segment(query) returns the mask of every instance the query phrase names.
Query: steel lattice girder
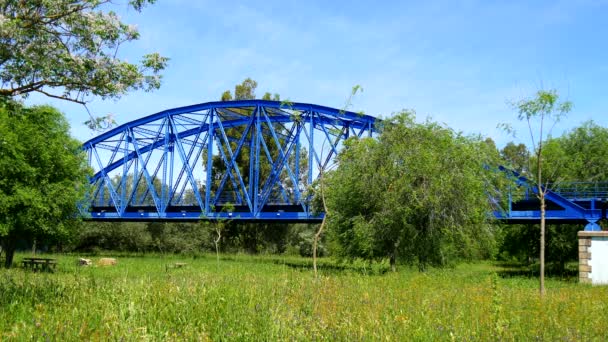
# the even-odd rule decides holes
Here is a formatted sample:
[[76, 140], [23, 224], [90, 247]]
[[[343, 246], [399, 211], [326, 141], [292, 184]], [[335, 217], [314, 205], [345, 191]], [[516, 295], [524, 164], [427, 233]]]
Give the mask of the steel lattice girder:
[[[581, 197], [574, 193], [567, 193], [561, 192], [557, 189], [553, 190], [545, 189], [545, 200], [552, 205], [546, 208], [545, 217], [548, 222], [557, 223], [587, 223], [585, 230], [599, 230], [599, 226], [595, 223], [600, 220], [608, 217], [605, 209], [600, 208], [606, 204], [606, 199], [607, 192], [597, 192], [599, 193], [588, 192], [586, 196]], [[500, 208], [499, 210], [494, 211], [494, 217], [506, 223], [516, 224], [540, 222], [541, 217], [540, 209], [522, 208], [514, 208], [514, 204], [519, 203], [513, 200], [511, 192], [508, 193], [507, 209]], [[526, 189], [526, 200], [536, 196], [539, 190], [537, 186], [518, 173], [499, 165], [499, 171], [504, 173], [513, 180], [516, 186]]]
[[95, 173], [90, 179], [91, 188], [87, 202], [80, 209], [94, 220], [178, 220], [223, 219], [283, 221], [320, 221], [324, 214], [311, 212], [307, 189], [318, 178], [319, 170], [331, 164], [347, 137], [371, 136], [376, 130], [376, 118], [362, 114], [311, 104], [256, 100], [213, 102], [166, 110], [119, 126], [84, 143], [82, 148], [88, 153], [89, 163]]

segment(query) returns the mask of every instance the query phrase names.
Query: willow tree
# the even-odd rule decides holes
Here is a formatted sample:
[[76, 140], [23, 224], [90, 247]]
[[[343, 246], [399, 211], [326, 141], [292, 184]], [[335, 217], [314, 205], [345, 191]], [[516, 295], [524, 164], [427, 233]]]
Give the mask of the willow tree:
[[443, 265], [459, 258], [473, 259], [486, 256], [493, 251], [493, 233], [487, 221], [490, 211], [489, 203], [485, 189], [490, 174], [483, 166], [497, 152], [481, 139], [466, 137], [434, 122], [416, 123], [414, 114], [406, 111], [385, 120], [384, 129], [377, 140], [369, 138], [348, 140], [338, 158], [338, 168], [327, 176], [326, 198], [330, 214], [328, 223], [329, 231], [340, 256], [374, 259], [389, 258], [394, 270], [397, 261], [416, 263], [421, 271], [429, 265]]

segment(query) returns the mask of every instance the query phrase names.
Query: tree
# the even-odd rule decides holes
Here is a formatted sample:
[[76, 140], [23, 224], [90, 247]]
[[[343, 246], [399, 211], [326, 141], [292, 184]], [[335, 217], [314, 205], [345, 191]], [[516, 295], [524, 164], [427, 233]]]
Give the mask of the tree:
[[[552, 186], [552, 190], [559, 191], [563, 186], [569, 187], [568, 182], [577, 182], [576, 189], [580, 191], [595, 191], [596, 183], [608, 180], [608, 150], [602, 147], [608, 145], [608, 128], [602, 127], [591, 121], [587, 121], [565, 133], [561, 136], [548, 139], [544, 144], [543, 151], [543, 179]], [[576, 234], [581, 226], [564, 224], [554, 225], [548, 224], [546, 228], [545, 245], [545, 261], [547, 269], [549, 264], [553, 262], [557, 271], [563, 272], [566, 261], [576, 260], [578, 256], [578, 246]], [[509, 225], [502, 228], [505, 234], [502, 242], [501, 251], [505, 257], [512, 257], [523, 261], [540, 254], [540, 243], [532, 241], [540, 241], [540, 229], [533, 229], [528, 225]], [[530, 173], [535, 174], [535, 158], [532, 158]], [[516, 145], [511, 143], [506, 146], [525, 146], [522, 144]]]
[[[278, 251], [284, 249], [285, 240], [290, 229], [289, 224], [258, 223], [252, 224], [233, 222], [222, 228], [222, 242], [232, 242], [233, 246], [251, 253], [257, 253], [262, 249]], [[272, 165], [269, 160], [276, 161], [280, 155], [279, 148], [271, 135], [267, 133], [271, 124], [277, 136], [280, 145], [285, 145], [288, 131], [285, 125], [278, 123], [269, 124], [264, 122], [260, 125], [265, 133], [261, 138], [265, 140], [266, 145], [259, 156], [259, 179], [262, 184], [270, 177]], [[256, 93], [258, 83], [249, 77], [239, 84], [235, 85], [234, 91], [227, 90], [221, 94], [221, 101], [248, 100], [259, 98]], [[304, 188], [307, 178], [308, 161], [306, 149], [302, 148], [300, 152], [300, 174], [296, 176], [298, 184], [294, 184], [286, 171], [281, 172], [279, 182], [286, 188]], [[214, 197], [222, 178], [228, 172], [232, 172], [235, 179], [237, 178], [236, 169], [228, 170], [225, 162], [221, 155], [213, 155], [211, 174], [213, 175], [211, 193]], [[249, 144], [245, 144], [235, 156], [235, 163], [246, 187], [250, 184], [249, 173], [251, 152]], [[225, 141], [219, 136], [216, 146], [223, 149], [225, 155], [230, 155], [228, 145], [235, 154], [237, 143], [245, 131], [245, 126], [224, 128], [229, 141]], [[228, 203], [238, 206], [235, 202], [240, 189], [230, 182], [226, 182], [223, 188], [221, 198], [215, 210], [222, 210], [222, 206]], [[245, 116], [253, 115], [253, 108], [239, 108], [231, 110]], [[263, 100], [280, 101], [280, 95], [267, 92], [262, 96]], [[291, 153], [287, 161], [293, 170], [295, 165], [295, 153]], [[251, 139], [255, 133], [253, 128], [248, 133], [247, 139]], [[207, 161], [207, 156], [203, 154], [203, 165], [206, 169]], [[220, 116], [225, 115], [219, 111], [215, 114]], [[271, 197], [279, 194], [274, 192]]]
[[513, 170], [521, 174], [527, 174], [530, 168], [529, 161], [530, 163], [530, 157], [529, 152], [525, 144], [521, 143], [520, 144], [516, 144], [510, 141], [500, 152], [501, 157], [507, 162], [507, 166]]
[[[540, 294], [542, 297], [545, 293], [544, 279], [545, 263], [545, 216], [546, 206], [545, 197], [549, 187], [549, 183], [543, 177], [544, 144], [547, 138], [551, 136], [552, 129], [559, 119], [568, 113], [572, 107], [572, 103], [568, 101], [562, 102], [558, 102], [559, 96], [556, 90], [538, 90], [534, 97], [521, 100], [512, 104], [513, 108], [518, 112], [517, 120], [525, 121], [528, 127], [533, 152], [535, 160], [534, 166], [535, 172], [528, 175], [536, 187], [536, 194], [540, 202], [540, 210], [541, 214], [540, 231]], [[513, 131], [509, 125], [503, 124], [501, 126], [508, 131]]]
[[82, 199], [86, 190], [88, 169], [85, 156], [78, 141], [70, 137], [68, 124], [62, 113], [49, 106], [39, 106], [27, 108], [17, 102], [0, 97], [0, 237], [3, 249], [6, 253], [5, 266], [11, 267], [16, 244], [20, 238], [39, 238], [38, 241], [48, 241], [54, 239], [64, 239], [70, 235], [77, 222], [77, 202]]
[[[145, 54], [139, 64], [133, 64], [117, 57], [121, 44], [139, 39], [139, 32], [135, 26], [122, 23], [116, 13], [103, 10], [112, 1], [108, 0], [37, 0], [33, 1], [5, 0], [0, 5], [0, 77], [1, 81], [0, 96], [26, 96], [34, 91], [47, 96], [86, 105], [92, 95], [104, 98], [118, 98], [130, 91], [141, 89], [149, 91], [159, 88], [161, 84], [161, 76], [159, 72], [165, 68], [168, 60], [157, 53]], [[112, 123], [110, 116], [103, 118], [92, 118], [86, 123], [93, 128], [99, 128]], [[130, 6], [139, 12], [147, 3], [154, 3], [156, 0], [129, 0]]]
[[[222, 233], [230, 223], [231, 220], [227, 219], [227, 220], [223, 219], [219, 219], [214, 222], [210, 225], [214, 227], [213, 228], [216, 235], [213, 242], [214, 242], [216, 255], [217, 268], [219, 269], [219, 265], [220, 259], [219, 255], [220, 249], [220, 243], [222, 239]], [[232, 212], [234, 209], [233, 205], [230, 204], [223, 207], [222, 211], [228, 212]]]
[[[333, 170], [333, 168], [338, 165], [334, 162], [333, 164], [324, 166], [318, 165], [319, 170], [318, 181], [318, 199], [320, 200], [322, 209], [324, 213], [324, 216], [318, 230], [317, 231], [314, 236], [312, 249], [313, 255], [313, 269], [315, 278], [318, 278], [317, 267], [317, 253], [318, 245], [327, 223], [327, 219], [330, 214], [329, 208], [327, 204], [326, 191], [326, 182], [325, 178], [327, 173]], [[352, 105], [352, 101], [357, 92], [364, 90], [360, 85], [357, 85], [352, 88], [342, 111], [345, 111]], [[320, 160], [323, 160], [325, 141], [321, 147], [320, 156]]]
[[325, 174], [328, 170], [324, 170], [323, 166], [320, 166], [319, 171], [319, 193], [323, 211], [325, 215], [324, 216], [320, 225], [314, 236], [312, 249], [313, 259], [313, 269], [315, 278], [319, 277], [318, 276], [317, 263], [317, 252], [320, 239], [324, 231], [324, 229], [327, 223], [327, 217], [329, 214], [326, 197], [325, 180], [324, 178]]
[[594, 121], [588, 121], [558, 137], [550, 139], [545, 144], [544, 158], [548, 161], [547, 170], [546, 174], [552, 178], [548, 181], [555, 182], [559, 181], [566, 182], [602, 182], [608, 180], [608, 150], [604, 147], [608, 145], [608, 128], [599, 126]]
[[389, 258], [394, 269], [397, 259], [418, 264], [420, 270], [425, 270], [428, 265], [443, 265], [456, 258], [471, 259], [489, 255], [493, 248], [493, 234], [487, 221], [490, 209], [485, 190], [486, 180], [494, 174], [483, 167], [496, 152], [491, 145], [478, 138], [465, 137], [434, 122], [416, 123], [412, 112], [404, 111], [386, 120], [379, 138], [348, 139], [338, 158], [338, 168], [327, 176], [327, 206], [329, 210], [328, 230], [337, 247], [337, 254], [345, 257], [380, 258]]

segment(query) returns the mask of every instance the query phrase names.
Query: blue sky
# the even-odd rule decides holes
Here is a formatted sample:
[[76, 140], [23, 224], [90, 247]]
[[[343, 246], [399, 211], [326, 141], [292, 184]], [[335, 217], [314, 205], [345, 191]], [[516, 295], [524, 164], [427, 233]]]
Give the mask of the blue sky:
[[[364, 91], [356, 96], [350, 109], [384, 117], [404, 108], [415, 109], [420, 120], [430, 117], [460, 131], [492, 137], [500, 146], [513, 138], [495, 128], [498, 123], [515, 121], [516, 114], [506, 102], [530, 96], [540, 88], [557, 88], [562, 98], [574, 102], [574, 110], [556, 128], [555, 135], [590, 119], [608, 127], [608, 1], [507, 1], [383, 2], [379, 5], [366, 1], [271, 1], [249, 2], [227, 1], [160, 0], [139, 14], [122, 3], [114, 7], [124, 21], [138, 26], [142, 39], [123, 47], [122, 56], [135, 63], [142, 54], [157, 51], [171, 59], [161, 89], [152, 93], [134, 92], [116, 101], [93, 100], [88, 107], [97, 115], [112, 113], [119, 124], [169, 108], [220, 99], [220, 94], [249, 76], [258, 81], [258, 96], [268, 91], [297, 102], [307, 102], [342, 108], [353, 86], [361, 85]], [[50, 103], [64, 111], [70, 120], [74, 135], [83, 141], [95, 135], [81, 124], [88, 117], [82, 106], [33, 95], [27, 103]], [[524, 126], [516, 124], [522, 139], [526, 139]]]

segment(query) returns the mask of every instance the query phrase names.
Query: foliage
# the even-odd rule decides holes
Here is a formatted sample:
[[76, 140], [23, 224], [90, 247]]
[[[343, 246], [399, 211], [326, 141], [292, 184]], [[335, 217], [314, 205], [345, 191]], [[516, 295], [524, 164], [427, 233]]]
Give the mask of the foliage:
[[[545, 197], [548, 190], [549, 183], [544, 177], [543, 169], [544, 165], [546, 139], [551, 136], [552, 129], [556, 123], [572, 109], [572, 103], [568, 101], [562, 102], [558, 102], [559, 98], [557, 91], [553, 90], [538, 90], [534, 97], [528, 98], [512, 103], [513, 109], [517, 111], [519, 120], [527, 123], [528, 128], [535, 160], [533, 165], [534, 171], [527, 176], [535, 186], [535, 193], [540, 202], [540, 211], [541, 215], [540, 224], [540, 286], [539, 288], [541, 296], [545, 294], [544, 279], [545, 257], [545, 235], [546, 231], [545, 212], [546, 208]], [[510, 125], [506, 124], [500, 125], [507, 131], [513, 131]]]
[[608, 128], [600, 126], [592, 121], [587, 121], [567, 132], [559, 137], [548, 140], [545, 146], [544, 158], [547, 162], [546, 173], [550, 182], [600, 182], [608, 180], [608, 150], [604, 147], [608, 146]]
[[529, 152], [525, 144], [521, 143], [517, 144], [510, 142], [500, 151], [501, 158], [505, 161], [505, 166], [521, 174], [527, 174], [530, 168], [530, 157]]
[[[453, 269], [430, 269], [425, 275], [405, 268], [398, 273], [369, 276], [348, 268], [342, 271], [323, 272], [325, 265], [338, 264], [330, 260], [320, 259], [322, 277], [311, 282], [311, 274], [289, 266], [293, 263], [310, 263], [310, 259], [253, 257], [234, 256], [222, 259], [219, 272], [212, 256], [200, 258], [167, 257], [118, 257], [118, 266], [79, 268], [76, 263], [77, 256], [52, 256], [58, 258], [57, 272], [53, 274], [31, 273], [17, 269], [0, 271], [0, 339], [5, 340], [188, 340], [387, 340], [396, 341], [453, 340], [496, 340], [497, 333], [505, 340], [602, 340], [605, 336], [604, 323], [608, 318], [603, 301], [590, 299], [607, 297], [608, 287], [594, 287], [556, 279], [547, 279], [552, 288], [542, 300], [535, 295], [536, 279], [524, 277], [495, 277], [504, 270], [488, 264], [461, 265]], [[166, 265], [185, 261], [186, 267], [166, 270]]]
[[[568, 182], [592, 182], [578, 184], [578, 190], [593, 190], [596, 181], [604, 181], [608, 179], [608, 152], [603, 146], [608, 146], [608, 128], [602, 127], [592, 121], [588, 121], [558, 137], [547, 140], [544, 147], [544, 171], [545, 177], [552, 187], [559, 187]], [[515, 260], [524, 261], [533, 259], [540, 253], [538, 243], [540, 232], [538, 227], [527, 225], [502, 226], [503, 236], [501, 246], [501, 256], [506, 259], [514, 258]], [[558, 270], [562, 270], [567, 261], [578, 260], [578, 243], [576, 232], [582, 229], [582, 225], [547, 225], [547, 261], [555, 263]], [[513, 155], [506, 153], [508, 147], [523, 146], [510, 143], [502, 150], [502, 156]], [[535, 174], [535, 163], [533, 157], [531, 174]], [[518, 148], [519, 151], [525, 151], [525, 148]], [[525, 153], [517, 154], [523, 157]]]
[[[317, 200], [321, 202], [321, 207], [324, 214], [322, 221], [317, 231], [314, 236], [312, 249], [313, 259], [313, 268], [315, 279], [318, 275], [317, 266], [317, 251], [327, 223], [327, 218], [332, 215], [327, 204], [326, 193], [326, 175], [335, 168], [337, 164], [335, 163], [328, 165], [318, 165], [318, 169], [319, 173], [318, 178], [318, 187], [312, 189], [317, 191]], [[343, 115], [348, 107], [352, 104], [352, 101], [357, 92], [363, 90], [360, 85], [356, 85], [351, 90], [351, 92], [343, 108], [339, 114]], [[319, 159], [323, 159], [325, 141], [320, 150], [321, 158]], [[334, 131], [335, 134], [340, 135], [340, 133]], [[394, 258], [390, 259], [394, 261]]]
[[68, 124], [62, 113], [49, 106], [39, 106], [28, 108], [14, 101], [0, 98], [0, 237], [6, 253], [5, 265], [10, 268], [15, 245], [20, 238], [40, 238], [41, 240], [62, 241], [70, 236], [77, 222], [77, 202], [83, 198], [87, 181], [86, 157], [82, 151], [78, 141], [70, 137]]
[[[289, 231], [286, 241], [286, 252], [292, 255], [298, 255], [304, 257], [313, 257], [313, 247], [317, 224], [294, 224]], [[329, 254], [328, 248], [325, 245], [322, 238], [317, 247], [317, 252], [319, 256], [325, 256]]]
[[[221, 251], [245, 251], [249, 253], [270, 252], [283, 253], [287, 246], [286, 237], [292, 227], [287, 224], [276, 224], [260, 223], [250, 224], [233, 221], [223, 226], [221, 236]], [[227, 140], [220, 135], [216, 137], [215, 143], [218, 149], [222, 149], [225, 156], [234, 155], [236, 168], [228, 170], [226, 162], [220, 153], [213, 157], [211, 168], [212, 180], [211, 195], [214, 197], [223, 177], [227, 177], [231, 172], [233, 179], [239, 179], [239, 173], [245, 187], [251, 192], [253, 182], [250, 178], [250, 159], [252, 155], [249, 144], [244, 144], [237, 155], [237, 142], [245, 133], [245, 126], [225, 128]], [[260, 136], [261, 140], [264, 146], [260, 147], [259, 164], [260, 171], [259, 181], [262, 185], [271, 174], [271, 160], [277, 160], [280, 155], [279, 148], [284, 148], [287, 129], [283, 124], [273, 124], [273, 128], [278, 135], [278, 143], [284, 145], [279, 147], [267, 131]], [[244, 100], [255, 99], [258, 82], [249, 78], [234, 86], [234, 96], [230, 90], [226, 90], [221, 96], [221, 101]], [[299, 184], [294, 185], [287, 172], [280, 172], [281, 182], [286, 188], [295, 187], [304, 188], [308, 168], [307, 151], [303, 147], [300, 152], [300, 174], [295, 176]], [[240, 192], [240, 183], [236, 187], [228, 180], [223, 188], [222, 197], [214, 209], [218, 211], [225, 210], [226, 206], [236, 205], [236, 194]], [[266, 92], [261, 99], [279, 101], [281, 96]], [[253, 109], [238, 109], [238, 114], [245, 116], [253, 116]], [[295, 153], [291, 153], [288, 162], [293, 170], [295, 163]], [[255, 129], [251, 128], [248, 133], [248, 139], [252, 138], [255, 133]], [[203, 166], [207, 169], [207, 154], [203, 158]], [[262, 123], [261, 128], [264, 132], [268, 127], [268, 123]], [[214, 228], [212, 234], [218, 235]], [[224, 115], [218, 111], [217, 115]]]
[[339, 168], [329, 175], [327, 190], [330, 232], [338, 247], [337, 253], [343, 256], [369, 258], [398, 258], [407, 262], [417, 262], [421, 270], [429, 264], [444, 265], [458, 258], [474, 258], [487, 257], [493, 253], [493, 233], [486, 221], [490, 210], [485, 192], [485, 182], [492, 174], [484, 171], [484, 165], [496, 152], [489, 149], [490, 145], [480, 139], [465, 137], [433, 122], [415, 123], [413, 113], [405, 111], [389, 119], [379, 139], [348, 140], [339, 158]]
[[[0, 78], [2, 82], [0, 96], [25, 96], [34, 91], [47, 96], [84, 104], [93, 96], [104, 98], [118, 98], [130, 91], [141, 89], [148, 91], [159, 88], [161, 84], [161, 76], [159, 72], [166, 67], [168, 59], [156, 53], [145, 54], [139, 64], [130, 63], [124, 59], [119, 58], [119, 49], [122, 44], [139, 39], [139, 33], [136, 27], [122, 22], [116, 13], [104, 10], [111, 1], [107, 0], [41, 0], [33, 1], [5, 0], [0, 7]], [[130, 5], [139, 12], [148, 3], [154, 3], [156, 0], [130, 0]], [[111, 117], [101, 121], [92, 117], [88, 123], [94, 128], [103, 128], [103, 124], [110, 124]]]
[[[82, 222], [77, 229], [76, 233], [69, 243], [62, 246], [64, 250], [92, 253], [103, 251], [179, 253], [184, 254], [197, 254], [215, 251], [214, 242], [217, 238], [216, 223], [202, 221], [198, 223], [153, 222], [146, 223], [122, 222]], [[312, 242], [315, 225], [267, 223], [243, 224], [233, 220], [221, 222], [221, 238], [218, 244], [220, 252], [228, 253], [269, 254], [277, 254], [288, 253], [292, 255], [311, 256], [312, 250]], [[42, 246], [51, 249], [57, 249], [57, 244], [52, 243]], [[326, 247], [321, 244], [321, 255], [327, 255]]]
[[[538, 258], [539, 252], [539, 245], [540, 231], [538, 225], [530, 224], [522, 224], [520, 225], [505, 225], [500, 228], [501, 233], [501, 237], [499, 245], [499, 251], [500, 259], [507, 261], [513, 261], [529, 263]], [[547, 224], [546, 241], [547, 252], [546, 257], [546, 261], [555, 265], [555, 269], [559, 272], [563, 272], [567, 262], [578, 260], [578, 243], [577, 232], [582, 229], [582, 225], [570, 224]]]
[[68, 248], [72, 251], [87, 252], [96, 252], [102, 250], [108, 250], [124, 252], [150, 252], [196, 254], [212, 250], [212, 238], [207, 227], [211, 225], [207, 223], [199, 225], [192, 223], [174, 223], [152, 222], [148, 223], [116, 222], [83, 222], [78, 229], [77, 234]]

